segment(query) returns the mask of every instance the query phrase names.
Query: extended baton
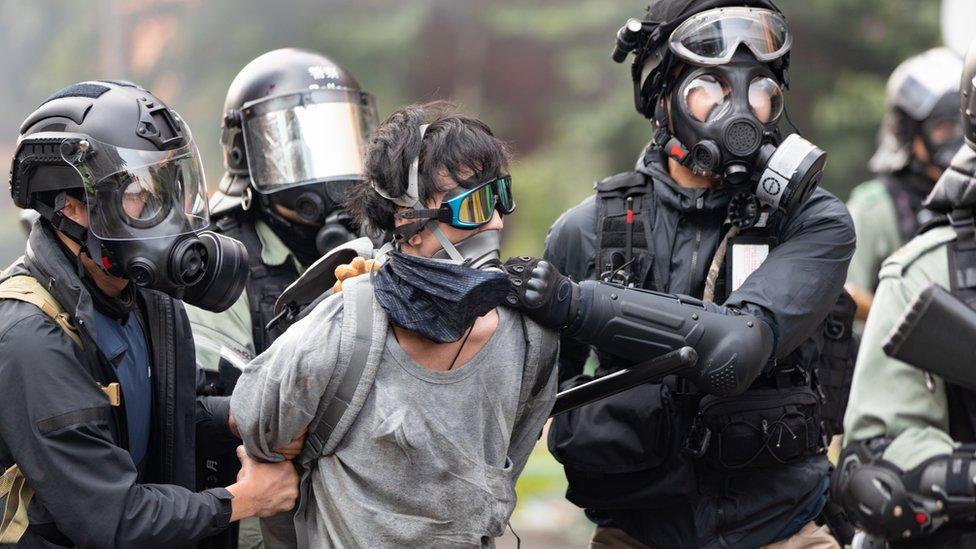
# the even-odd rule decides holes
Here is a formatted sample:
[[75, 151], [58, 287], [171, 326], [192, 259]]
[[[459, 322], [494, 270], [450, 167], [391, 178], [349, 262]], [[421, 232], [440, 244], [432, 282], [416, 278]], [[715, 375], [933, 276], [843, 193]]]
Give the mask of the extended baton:
[[695, 366], [698, 358], [697, 352], [692, 347], [684, 347], [655, 358], [614, 372], [558, 393], [550, 417], [566, 412], [648, 382], [659, 380], [665, 376], [682, 372]]

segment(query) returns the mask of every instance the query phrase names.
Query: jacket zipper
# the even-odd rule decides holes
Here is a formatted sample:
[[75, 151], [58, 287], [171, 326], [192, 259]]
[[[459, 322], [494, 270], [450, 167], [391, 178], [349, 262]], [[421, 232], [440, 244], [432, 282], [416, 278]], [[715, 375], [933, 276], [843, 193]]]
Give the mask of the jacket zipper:
[[[695, 244], [693, 250], [690, 269], [691, 271], [690, 275], [693, 280], [697, 273], [697, 265], [700, 253], [699, 251], [702, 239], [702, 228], [700, 223], [696, 223], [696, 231]], [[701, 210], [703, 206], [703, 197], [701, 196], [696, 199], [696, 210]]]
[[155, 354], [158, 360], [157, 369], [163, 368], [163, 378], [165, 385], [163, 404], [165, 411], [161, 420], [163, 448], [161, 464], [164, 479], [171, 481], [175, 478], [174, 469], [175, 435], [177, 418], [175, 413], [176, 399], [176, 377], [174, 339], [176, 334], [171, 328], [171, 324], [174, 320], [173, 316], [172, 303], [167, 299], [155, 296], [157, 307], [157, 325], [159, 329], [157, 345], [159, 352]]

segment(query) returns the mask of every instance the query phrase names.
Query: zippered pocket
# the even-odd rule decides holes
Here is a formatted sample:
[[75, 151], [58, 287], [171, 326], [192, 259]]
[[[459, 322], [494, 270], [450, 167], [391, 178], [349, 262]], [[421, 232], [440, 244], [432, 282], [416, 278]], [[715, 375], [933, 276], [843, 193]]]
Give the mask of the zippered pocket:
[[765, 467], [788, 463], [822, 452], [820, 425], [820, 400], [808, 386], [783, 389], [756, 389], [740, 395], [725, 397], [710, 395], [702, 399], [696, 421], [689, 439], [697, 441], [698, 446], [696, 454], [716, 469], [727, 470]]

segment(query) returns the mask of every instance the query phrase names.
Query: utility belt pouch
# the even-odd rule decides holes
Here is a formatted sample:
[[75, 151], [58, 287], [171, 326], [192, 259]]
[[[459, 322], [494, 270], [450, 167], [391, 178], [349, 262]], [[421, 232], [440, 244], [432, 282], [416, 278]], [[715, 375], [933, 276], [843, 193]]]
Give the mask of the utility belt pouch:
[[808, 386], [798, 386], [785, 388], [762, 388], [752, 389], [740, 395], [722, 397], [708, 394], [701, 400], [698, 414], [685, 442], [685, 454], [700, 459], [716, 470], [727, 471], [768, 467], [789, 463], [821, 452], [823, 448], [820, 425], [820, 399]]
[[616, 509], [649, 508], [673, 505], [675, 498], [690, 498], [698, 492], [693, 462], [681, 454], [680, 449], [692, 417], [677, 412], [667, 385], [645, 384], [556, 416], [552, 420], [548, 436], [549, 451], [563, 466], [568, 482], [567, 499], [580, 507], [591, 509]]

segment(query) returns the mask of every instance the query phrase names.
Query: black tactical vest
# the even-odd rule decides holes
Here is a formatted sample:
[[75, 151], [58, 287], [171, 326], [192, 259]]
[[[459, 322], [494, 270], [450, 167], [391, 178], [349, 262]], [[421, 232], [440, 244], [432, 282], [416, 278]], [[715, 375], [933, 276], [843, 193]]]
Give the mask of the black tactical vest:
[[[976, 223], [973, 211], [953, 212], [952, 224], [957, 237], [948, 244], [948, 265], [951, 293], [972, 308], [976, 308]], [[958, 442], [976, 442], [976, 392], [948, 382], [946, 386], [949, 409], [949, 435]]]
[[[637, 172], [624, 172], [595, 183], [597, 212], [597, 248], [595, 260], [595, 278], [653, 290], [661, 290], [653, 275], [654, 256], [652, 230], [655, 213], [652, 187], [646, 175]], [[852, 328], [856, 307], [851, 297], [844, 291], [822, 326], [821, 332], [813, 335], [819, 349], [819, 356], [802, 346], [789, 356], [779, 361], [780, 366], [756, 380], [756, 387], [785, 388], [798, 385], [811, 386], [819, 393], [821, 404], [822, 433], [828, 437], [841, 433], [859, 341]], [[754, 227], [741, 232], [737, 238], [768, 242], [771, 248], [778, 244], [777, 229], [781, 220], [777, 214], [765, 227]], [[716, 304], [722, 304], [728, 296], [729, 263], [727, 255], [725, 263], [718, 271], [714, 295]], [[606, 353], [596, 352], [602, 364], [611, 364], [617, 359]]]
[[262, 245], [255, 228], [255, 220], [244, 211], [223, 218], [216, 222], [216, 230], [224, 235], [238, 240], [243, 243], [248, 252], [248, 261], [250, 274], [245, 290], [248, 297], [255, 353], [259, 354], [266, 350], [284, 330], [278, 327], [267, 331], [266, 326], [275, 316], [273, 309], [275, 302], [284, 290], [301, 275], [292, 261], [286, 261], [282, 265], [274, 266], [264, 264], [261, 257]]

